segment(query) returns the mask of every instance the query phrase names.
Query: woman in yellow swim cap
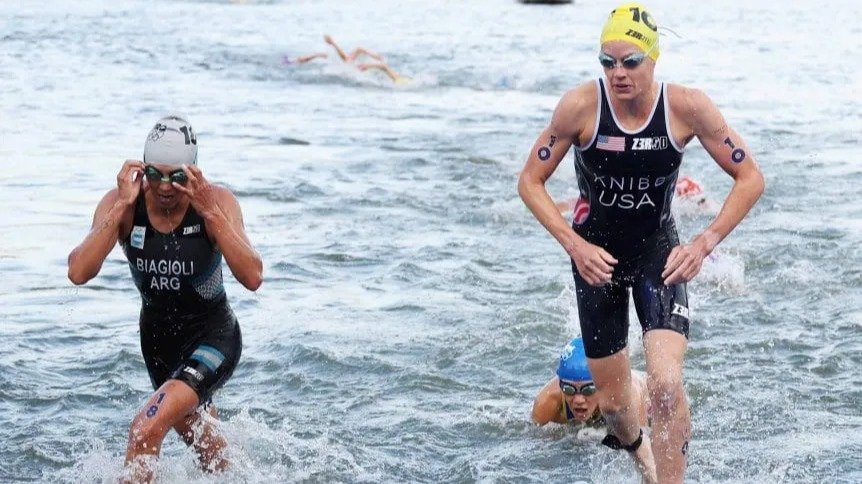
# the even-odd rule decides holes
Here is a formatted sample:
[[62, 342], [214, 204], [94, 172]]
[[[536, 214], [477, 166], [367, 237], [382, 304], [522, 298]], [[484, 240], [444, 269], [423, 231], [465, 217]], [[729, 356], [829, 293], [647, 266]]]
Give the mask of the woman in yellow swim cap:
[[[655, 64], [660, 52], [658, 30], [654, 19], [647, 9], [639, 3], [626, 3], [612, 10], [601, 32], [599, 60], [606, 71], [610, 89], [619, 99], [632, 100], [636, 99], [638, 94], [655, 86], [653, 77]], [[644, 98], [645, 102], [652, 100]], [[616, 69], [619, 65], [623, 69]]]
[[[654, 72], [659, 53], [658, 23], [650, 10], [640, 3], [626, 3], [612, 9], [601, 32], [598, 56], [604, 76], [578, 85], [562, 96], [549, 123], [535, 142], [519, 178], [518, 192], [533, 214], [571, 257], [577, 298], [579, 320], [588, 364], [595, 384], [601, 413], [606, 419], [616, 447], [636, 454], [640, 445], [651, 445], [657, 476], [641, 471], [647, 482], [683, 482], [691, 424], [682, 371], [690, 327], [686, 283], [697, 276], [705, 259], [742, 220], [764, 191], [764, 179], [744, 139], [729, 126], [714, 103], [701, 90], [654, 80]], [[670, 208], [685, 146], [695, 137], [719, 166], [734, 179], [733, 186], [713, 221], [689, 242], [680, 242]], [[653, 422], [651, 435], [643, 434], [635, 414], [627, 342], [630, 297], [641, 323]], [[576, 151], [575, 164], [579, 188], [578, 215], [570, 225], [555, 205], [544, 184], [573, 145]]]

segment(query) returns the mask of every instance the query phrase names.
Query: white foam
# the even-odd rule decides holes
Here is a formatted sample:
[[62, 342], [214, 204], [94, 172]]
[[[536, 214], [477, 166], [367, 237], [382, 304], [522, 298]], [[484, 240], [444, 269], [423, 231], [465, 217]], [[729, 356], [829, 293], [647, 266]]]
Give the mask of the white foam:
[[705, 259], [700, 273], [696, 278], [697, 283], [706, 283], [712, 286], [719, 291], [728, 291], [738, 295], [745, 287], [745, 268], [744, 263], [740, 257], [731, 254], [727, 252], [715, 251]]

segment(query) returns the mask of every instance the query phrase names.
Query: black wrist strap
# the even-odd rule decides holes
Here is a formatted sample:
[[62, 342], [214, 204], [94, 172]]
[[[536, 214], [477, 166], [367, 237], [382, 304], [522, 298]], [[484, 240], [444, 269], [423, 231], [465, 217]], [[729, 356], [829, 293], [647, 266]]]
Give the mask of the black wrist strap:
[[627, 445], [623, 445], [619, 438], [611, 434], [607, 434], [601, 443], [606, 446], [614, 450], [625, 450], [631, 452], [635, 452], [639, 448], [642, 443], [643, 439], [643, 430], [641, 429], [637, 438], [632, 444]]

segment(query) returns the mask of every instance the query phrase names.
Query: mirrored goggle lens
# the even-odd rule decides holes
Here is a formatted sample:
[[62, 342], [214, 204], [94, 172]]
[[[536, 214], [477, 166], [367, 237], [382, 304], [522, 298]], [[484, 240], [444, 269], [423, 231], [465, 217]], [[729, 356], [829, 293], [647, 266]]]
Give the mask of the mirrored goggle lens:
[[616, 60], [613, 58], [604, 54], [600, 54], [599, 56], [599, 60], [602, 66], [609, 69], [613, 69], [614, 68], [616, 64]]
[[633, 69], [637, 67], [642, 63], [645, 58], [645, 54], [634, 54], [627, 57], [622, 60], [622, 65], [627, 69]]
[[145, 175], [149, 181], [154, 183], [163, 182], [175, 182], [179, 184], [184, 184], [189, 180], [183, 170], [177, 170], [171, 173], [167, 176], [165, 176], [153, 166], [145, 166]]
[[183, 186], [188, 180], [187, 176], [183, 170], [179, 170], [174, 172], [169, 175], [171, 182], [175, 182]]
[[[642, 63], [646, 56], [647, 55], [637, 53], [635, 54], [631, 54], [620, 61], [624, 68], [629, 69], [633, 69], [637, 67]], [[613, 69], [617, 64], [616, 59], [606, 54], [603, 53], [599, 55], [599, 60], [602, 66], [609, 69]]]
[[563, 393], [569, 396], [573, 396], [579, 393], [583, 394], [585, 396], [590, 396], [596, 393], [596, 386], [592, 383], [588, 383], [579, 388], [573, 385], [567, 384], [561, 384], [561, 389]]

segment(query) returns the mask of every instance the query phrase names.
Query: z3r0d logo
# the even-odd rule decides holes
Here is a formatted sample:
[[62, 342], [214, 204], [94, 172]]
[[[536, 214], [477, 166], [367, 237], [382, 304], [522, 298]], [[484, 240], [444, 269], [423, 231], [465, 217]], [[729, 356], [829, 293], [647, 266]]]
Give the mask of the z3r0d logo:
[[660, 137], [638, 138], [633, 138], [632, 150], [663, 150], [667, 148], [668, 144], [668, 140], [667, 136], [658, 136]]
[[686, 319], [689, 319], [689, 308], [686, 307], [675, 302], [672, 310], [671, 314], [680, 316]]

